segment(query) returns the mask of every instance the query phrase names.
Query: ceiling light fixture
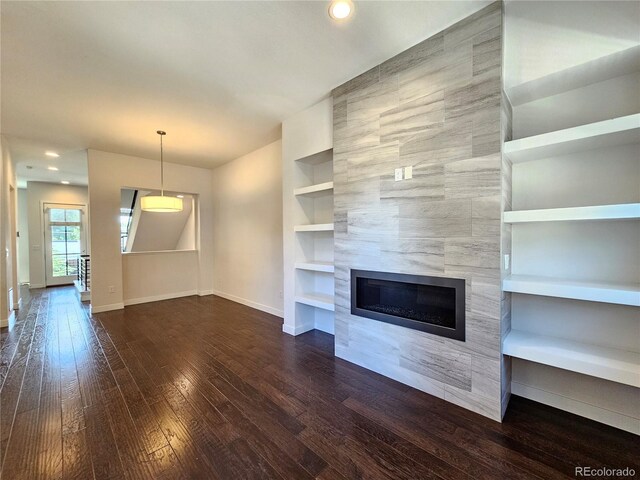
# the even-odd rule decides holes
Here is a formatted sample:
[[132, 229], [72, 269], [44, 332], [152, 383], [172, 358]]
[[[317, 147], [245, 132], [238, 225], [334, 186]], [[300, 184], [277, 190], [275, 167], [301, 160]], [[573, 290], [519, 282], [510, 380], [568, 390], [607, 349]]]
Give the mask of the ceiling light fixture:
[[141, 207], [143, 211], [162, 213], [178, 212], [183, 210], [183, 206], [182, 199], [171, 196], [164, 196], [164, 182], [163, 159], [163, 146], [162, 139], [166, 132], [159, 130], [156, 132], [160, 137], [161, 170], [161, 196], [149, 195], [141, 198]]
[[45, 151], [45, 155], [50, 157], [57, 158], [60, 156], [60, 155], [55, 152], [51, 151], [47, 151], [46, 153]]
[[70, 182], [66, 180], [62, 180], [60, 183], [65, 185], [69, 185], [70, 183]]
[[351, 0], [333, 0], [329, 7], [329, 15], [332, 19], [337, 20], [343, 20], [351, 16], [353, 11], [353, 4]]
[[181, 199], [185, 197], [182, 195], [176, 195], [177, 198], [181, 198]]
[[56, 171], [60, 170], [58, 168], [53, 166], [49, 166], [48, 169], [48, 170], [52, 171]]

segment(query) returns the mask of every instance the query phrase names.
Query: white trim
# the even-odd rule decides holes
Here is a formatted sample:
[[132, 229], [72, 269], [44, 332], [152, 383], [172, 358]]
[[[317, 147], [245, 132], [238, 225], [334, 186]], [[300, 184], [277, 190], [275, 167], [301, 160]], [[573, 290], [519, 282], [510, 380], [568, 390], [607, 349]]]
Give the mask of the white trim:
[[98, 306], [94, 306], [92, 305], [91, 304], [90, 309], [91, 314], [98, 313], [106, 312], [116, 310], [124, 309], [125, 305], [121, 302], [118, 303]]
[[8, 318], [0, 320], [0, 328], [9, 327], [10, 329], [14, 326], [16, 318], [15, 315], [15, 311], [11, 311], [11, 312], [8, 317]]
[[208, 289], [210, 290], [198, 290], [198, 296], [203, 296], [214, 295], [214, 290], [212, 289]]
[[295, 336], [302, 334], [315, 329], [315, 324], [299, 325], [295, 327], [290, 325], [284, 324], [283, 325], [282, 329], [284, 333]]
[[212, 294], [253, 308], [276, 316], [282, 318], [285, 316], [283, 310], [278, 309], [265, 305], [246, 299], [230, 294], [218, 291], [219, 290], [212, 290]]
[[171, 293], [131, 299], [124, 299], [124, 306], [136, 305], [137, 304], [147, 303], [165, 300], [184, 297], [189, 296], [193, 296], [198, 294], [197, 290], [188, 290], [190, 291], [176, 292]]
[[29, 289], [36, 289], [45, 288], [45, 285], [43, 284], [29, 284]]
[[632, 417], [560, 395], [527, 385], [512, 381], [511, 386], [512, 394], [533, 400], [581, 416], [627, 431], [640, 436], [640, 419]]

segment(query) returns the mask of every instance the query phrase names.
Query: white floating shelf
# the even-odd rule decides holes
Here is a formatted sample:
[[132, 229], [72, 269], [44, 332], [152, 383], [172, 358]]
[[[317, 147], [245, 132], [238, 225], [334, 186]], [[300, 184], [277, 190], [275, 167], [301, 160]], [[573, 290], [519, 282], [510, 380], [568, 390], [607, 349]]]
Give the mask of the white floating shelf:
[[597, 302], [636, 306], [640, 306], [640, 284], [597, 283], [569, 281], [544, 277], [524, 275], [511, 275], [503, 280], [503, 290], [509, 292], [544, 296], [573, 299]]
[[295, 267], [296, 269], [313, 271], [322, 272], [333, 273], [335, 271], [333, 262], [296, 262]]
[[295, 296], [295, 301], [299, 303], [330, 311], [334, 311], [334, 297], [329, 295], [319, 294], [306, 294], [299, 294]]
[[521, 163], [547, 157], [564, 155], [581, 151], [601, 148], [609, 146], [640, 143], [640, 113], [570, 128], [511, 141], [504, 143], [504, 152], [513, 163]]
[[509, 99], [514, 107], [519, 105], [607, 80], [635, 72], [640, 71], [640, 45], [607, 55], [595, 59], [524, 83], [513, 87], [508, 90]]
[[317, 165], [328, 162], [333, 161], [332, 148], [327, 148], [329, 149], [323, 150], [318, 152], [295, 160], [297, 162], [303, 163], [309, 165]]
[[294, 195], [299, 196], [307, 196], [314, 197], [327, 195], [333, 192], [333, 182], [327, 182], [309, 186], [305, 187], [298, 188], [294, 190]]
[[503, 343], [503, 353], [510, 356], [588, 375], [640, 388], [640, 354], [633, 352], [572, 341], [555, 337], [539, 335], [521, 331], [513, 330], [507, 336]]
[[299, 225], [294, 227], [294, 232], [311, 232], [334, 231], [334, 223], [328, 223], [326, 224], [321, 224]]
[[504, 223], [510, 223], [543, 222], [558, 221], [608, 220], [627, 219], [636, 219], [640, 218], [640, 203], [635, 203], [631, 204], [606, 205], [596, 206], [579, 207], [527, 210], [504, 212]]

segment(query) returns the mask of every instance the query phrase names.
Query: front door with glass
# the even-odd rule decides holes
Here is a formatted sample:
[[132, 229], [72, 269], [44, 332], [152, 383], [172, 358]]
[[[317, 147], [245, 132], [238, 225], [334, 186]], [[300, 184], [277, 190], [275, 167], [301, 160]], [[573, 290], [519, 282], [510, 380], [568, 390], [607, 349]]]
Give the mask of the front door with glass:
[[85, 205], [44, 204], [45, 239], [46, 251], [45, 257], [46, 261], [46, 282], [47, 286], [70, 284], [76, 279], [79, 266], [80, 255], [86, 253], [85, 240], [86, 235], [85, 222]]

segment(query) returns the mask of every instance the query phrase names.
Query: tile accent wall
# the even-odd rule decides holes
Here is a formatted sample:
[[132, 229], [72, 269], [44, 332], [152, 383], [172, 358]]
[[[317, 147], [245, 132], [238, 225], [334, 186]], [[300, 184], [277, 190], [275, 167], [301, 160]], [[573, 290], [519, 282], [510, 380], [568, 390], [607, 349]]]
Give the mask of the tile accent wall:
[[[334, 200], [335, 222], [335, 355], [499, 421], [503, 394], [501, 344], [501, 316], [507, 315], [501, 294], [501, 237], [505, 233], [501, 221], [506, 183], [502, 178], [501, 121], [502, 4], [496, 2], [334, 90]], [[350, 272], [351, 268], [466, 279], [466, 343], [350, 314]], [[394, 168], [413, 166], [413, 179], [394, 182]]]

